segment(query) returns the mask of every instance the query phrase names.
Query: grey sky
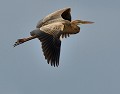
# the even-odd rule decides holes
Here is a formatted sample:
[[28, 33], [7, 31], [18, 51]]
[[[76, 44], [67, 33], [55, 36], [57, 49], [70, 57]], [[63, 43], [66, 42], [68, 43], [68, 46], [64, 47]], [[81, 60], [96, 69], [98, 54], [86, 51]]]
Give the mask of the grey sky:
[[[0, 0], [0, 94], [120, 94], [120, 28], [120, 1], [118, 0], [58, 0], [26, 0]], [[63, 40], [62, 43], [60, 62], [60, 66], [57, 68], [52, 67], [48, 65], [43, 55], [40, 42], [36, 39], [28, 42], [15, 48], [12, 46], [16, 40], [16, 39], [29, 36], [29, 32], [35, 29], [36, 23], [45, 16], [50, 13], [57, 10], [66, 7], [72, 7], [72, 19], [80, 19], [94, 21], [96, 24], [88, 25], [82, 25], [80, 33], [69, 38]]]

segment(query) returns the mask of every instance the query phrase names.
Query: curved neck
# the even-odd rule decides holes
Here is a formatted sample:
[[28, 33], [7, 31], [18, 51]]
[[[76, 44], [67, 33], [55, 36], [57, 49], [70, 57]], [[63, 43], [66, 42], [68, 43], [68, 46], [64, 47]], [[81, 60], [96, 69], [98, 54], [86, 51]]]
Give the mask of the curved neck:
[[77, 25], [75, 21], [72, 21], [71, 24], [72, 30], [75, 35], [77, 33], [80, 32], [80, 27], [78, 26]]

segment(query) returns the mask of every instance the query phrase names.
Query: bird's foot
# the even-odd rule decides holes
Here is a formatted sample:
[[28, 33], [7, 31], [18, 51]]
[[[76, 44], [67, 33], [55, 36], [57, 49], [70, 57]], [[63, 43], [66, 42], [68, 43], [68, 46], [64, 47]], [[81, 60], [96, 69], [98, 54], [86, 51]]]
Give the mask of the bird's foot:
[[25, 42], [25, 41], [24, 37], [23, 39], [18, 39], [13, 46], [15, 47], [16, 46], [21, 44]]

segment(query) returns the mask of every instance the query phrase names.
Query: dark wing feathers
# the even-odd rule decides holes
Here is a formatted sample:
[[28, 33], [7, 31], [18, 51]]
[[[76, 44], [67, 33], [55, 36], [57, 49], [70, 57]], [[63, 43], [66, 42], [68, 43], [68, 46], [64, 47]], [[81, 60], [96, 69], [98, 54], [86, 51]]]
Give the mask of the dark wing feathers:
[[58, 66], [59, 64], [60, 50], [61, 45], [61, 41], [57, 38], [56, 38], [51, 35], [44, 32], [41, 32], [41, 36], [39, 36], [39, 39], [42, 43], [42, 47], [45, 58], [46, 60], [47, 58], [48, 65], [50, 62], [51, 66]]
[[50, 14], [41, 20], [37, 23], [36, 28], [39, 28], [49, 23], [50, 24], [53, 19], [55, 23], [56, 20], [57, 22], [56, 18], [57, 19], [61, 20], [59, 19], [64, 20], [62, 19], [66, 20], [71, 21], [71, 14], [70, 13], [71, 9], [69, 8], [63, 8], [65, 9], [58, 10]]
[[64, 34], [64, 32], [61, 36], [62, 38], [66, 38], [70, 36], [70, 34]]
[[38, 29], [36, 29], [31, 32], [30, 31], [31, 36], [37, 35], [39, 40], [41, 41], [43, 53], [45, 57], [45, 60], [46, 58], [49, 65], [49, 63], [53, 66], [58, 66], [59, 65], [59, 61], [60, 53], [61, 42], [58, 38], [57, 36], [57, 38], [52, 35], [49, 34], [44, 32], [45, 31], [41, 31], [41, 30], [37, 28]]

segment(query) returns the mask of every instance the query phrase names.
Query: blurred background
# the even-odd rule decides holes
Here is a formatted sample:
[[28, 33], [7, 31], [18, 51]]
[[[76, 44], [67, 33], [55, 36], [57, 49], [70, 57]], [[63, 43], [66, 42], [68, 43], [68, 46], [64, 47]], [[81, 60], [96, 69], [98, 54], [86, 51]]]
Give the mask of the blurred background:
[[[120, 94], [120, 22], [120, 1], [118, 0], [58, 0], [0, 0], [0, 94]], [[31, 34], [28, 33], [33, 30], [39, 20], [50, 13], [55, 11], [59, 9], [65, 8], [66, 7], [71, 7], [72, 11], [71, 12], [73, 20], [77, 19], [93, 21], [95, 23], [91, 25], [81, 25], [81, 32], [78, 34], [66, 39], [63, 39], [62, 43], [60, 61], [60, 66], [55, 68], [50, 66], [44, 58], [43, 53], [41, 47], [41, 43], [37, 39], [30, 41], [26, 43], [13, 48], [13, 45], [16, 40], [20, 38], [27, 37]]]

